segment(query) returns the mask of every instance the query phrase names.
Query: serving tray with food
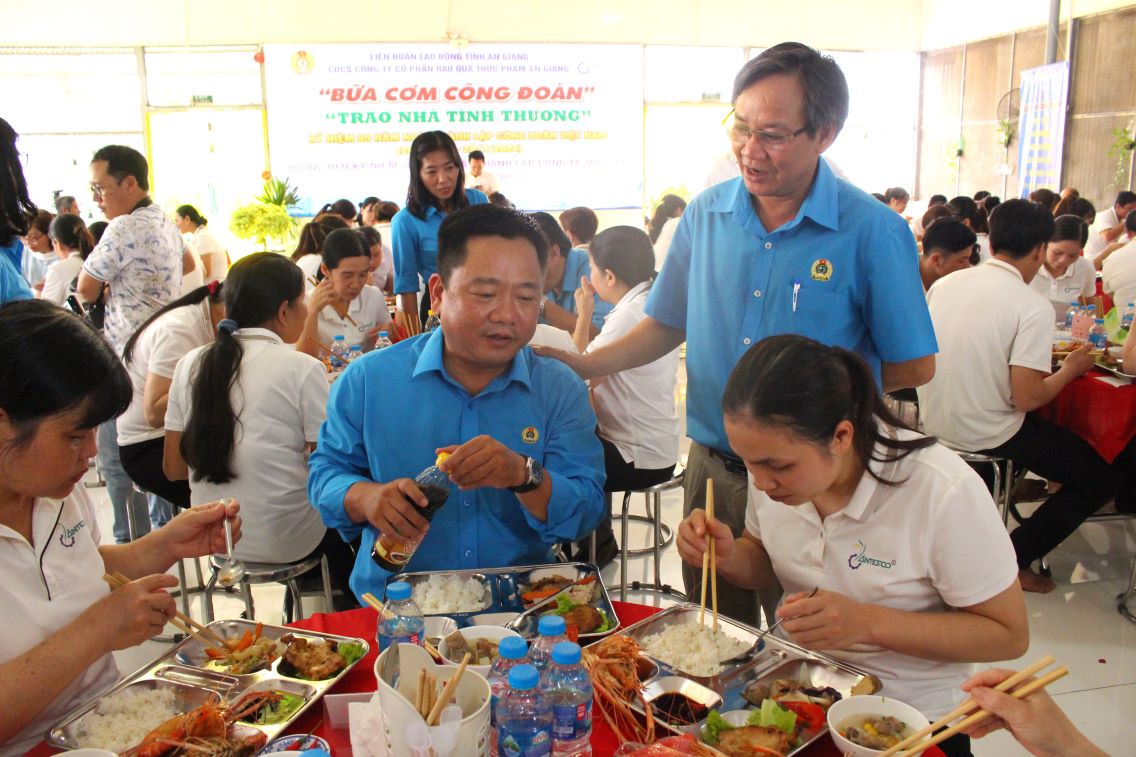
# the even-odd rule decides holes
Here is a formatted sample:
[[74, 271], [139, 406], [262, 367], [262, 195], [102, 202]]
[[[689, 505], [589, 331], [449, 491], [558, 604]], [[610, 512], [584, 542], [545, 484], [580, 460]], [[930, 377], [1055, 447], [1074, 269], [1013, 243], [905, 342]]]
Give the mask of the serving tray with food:
[[873, 694], [882, 687], [878, 679], [836, 659], [803, 648], [733, 620], [719, 616], [715, 632], [708, 614], [702, 626], [699, 606], [681, 602], [585, 649], [584, 659], [593, 679], [596, 707], [621, 740], [642, 740], [660, 733], [694, 733], [725, 754], [796, 754], [827, 732], [826, 713], [831, 704], [854, 694]]
[[387, 582], [402, 581], [411, 584], [413, 599], [425, 616], [446, 616], [456, 621], [459, 628], [482, 625], [506, 626], [527, 638], [536, 637], [539, 618], [548, 613], [564, 615], [570, 637], [574, 635], [584, 644], [617, 630], [620, 624], [598, 570], [594, 564], [575, 562], [459, 571], [399, 573], [391, 576]]
[[235, 756], [256, 754], [269, 740], [281, 733], [369, 652], [367, 640], [239, 620], [222, 620], [205, 626], [220, 643], [210, 646], [202, 639], [190, 636], [86, 705], [67, 715], [45, 735], [48, 743], [61, 749], [100, 748], [135, 757], [171, 757], [176, 754], [223, 753]]

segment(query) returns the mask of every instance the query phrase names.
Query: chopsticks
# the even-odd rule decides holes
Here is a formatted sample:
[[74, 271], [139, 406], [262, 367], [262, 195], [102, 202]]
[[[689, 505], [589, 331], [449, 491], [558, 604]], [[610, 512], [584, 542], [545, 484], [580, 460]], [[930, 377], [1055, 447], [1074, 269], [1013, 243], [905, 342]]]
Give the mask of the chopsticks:
[[[317, 280], [315, 276], [309, 276], [307, 281], [313, 285], [313, 287], [318, 286], [320, 282]], [[354, 326], [358, 326], [358, 324], [348, 313], [343, 316]]]
[[[196, 621], [190, 617], [178, 611], [174, 618], [170, 618], [170, 623], [184, 632], [195, 638], [206, 647], [214, 647], [219, 646], [225, 650], [225, 640], [212, 630]], [[117, 571], [112, 574], [104, 574], [103, 579], [113, 588], [118, 588], [130, 582], [130, 578]]]
[[[954, 710], [939, 720], [881, 753], [880, 757], [891, 757], [895, 755], [902, 757], [914, 757], [926, 749], [991, 716], [989, 712], [980, 708], [973, 699], [969, 698]], [[1001, 692], [1008, 692], [1011, 697], [1020, 699], [1050, 684], [1068, 674], [1068, 669], [1062, 666], [1055, 669], [1048, 674], [1011, 691], [1009, 691], [1029, 677], [1055, 662], [1054, 657], [1046, 656], [998, 684], [994, 689]], [[921, 741], [944, 726], [947, 728], [926, 741]], [[964, 716], [968, 716], [951, 727], [946, 727], [951, 721]]]
[[425, 668], [419, 668], [417, 680], [417, 690], [415, 694], [414, 703], [415, 710], [426, 722], [427, 726], [436, 725], [439, 717], [450, 701], [472, 656], [467, 652], [455, 673], [446, 683], [439, 693], [436, 677]]
[[430, 711], [426, 721], [427, 726], [431, 726], [436, 725], [439, 717], [452, 698], [461, 678], [465, 671], [472, 657], [471, 653], [467, 652], [464, 656], [462, 661], [454, 675], [449, 679]]
[[[381, 618], [386, 617], [390, 614], [385, 611], [382, 603], [370, 592], [362, 594], [362, 600], [378, 612]], [[433, 657], [439, 660], [447, 660], [442, 655], [439, 650], [435, 647], [423, 636], [422, 645], [427, 652]]]
[[[699, 621], [701, 627], [705, 628], [705, 616], [708, 573], [711, 591], [712, 612], [713, 616], [712, 627], [715, 632], [719, 630], [717, 601], [716, 560], [715, 540], [710, 536], [708, 551], [703, 554], [701, 595]], [[707, 532], [709, 537], [709, 524], [714, 517], [713, 479], [708, 479], [706, 483], [706, 506]]]

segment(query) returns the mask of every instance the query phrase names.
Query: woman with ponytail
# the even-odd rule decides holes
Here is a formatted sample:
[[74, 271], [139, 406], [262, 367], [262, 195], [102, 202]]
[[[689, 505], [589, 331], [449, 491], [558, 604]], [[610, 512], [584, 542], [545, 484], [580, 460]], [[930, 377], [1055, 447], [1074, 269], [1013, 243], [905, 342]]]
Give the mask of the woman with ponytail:
[[[960, 686], [970, 675], [969, 663], [1017, 658], [1028, 648], [1028, 625], [1013, 546], [981, 479], [951, 450], [904, 426], [883, 404], [871, 371], [859, 356], [794, 334], [765, 338], [743, 355], [731, 374], [722, 401], [725, 428], [732, 448], [745, 462], [751, 486], [743, 534], [735, 540], [728, 526], [717, 519], [708, 523], [703, 509], [696, 509], [679, 527], [678, 548], [686, 563], [701, 566], [709, 535], [715, 538], [718, 574], [735, 585], [755, 589], [780, 584], [786, 593], [777, 612], [784, 637], [805, 647], [825, 650], [880, 678], [888, 694], [912, 705], [934, 721], [961, 700]], [[948, 755], [970, 754], [966, 737], [955, 737], [940, 745]]]
[[215, 337], [217, 324], [225, 317], [222, 283], [216, 281], [198, 288], [160, 309], [141, 325], [125, 345], [123, 359], [133, 387], [132, 401], [127, 411], [117, 419], [117, 433], [120, 457], [124, 470], [139, 487], [181, 508], [190, 507], [190, 490], [185, 480], [171, 481], [163, 473], [164, 422], [171, 383], [178, 361], [192, 350], [211, 343]]
[[222, 245], [207, 229], [208, 220], [192, 205], [182, 205], [176, 209], [176, 222], [179, 232], [192, 235], [191, 244], [202, 262], [201, 271], [204, 284], [214, 280], [224, 281], [228, 268], [228, 254]]
[[61, 306], [74, 289], [73, 285], [82, 267], [83, 262], [93, 249], [94, 241], [83, 220], [77, 215], [63, 214], [52, 219], [48, 229], [48, 234], [55, 254], [61, 259], [48, 268], [44, 280], [40, 298]]
[[185, 355], [174, 371], [165, 418], [164, 471], [171, 480], [188, 480], [192, 505], [232, 496], [241, 502], [246, 537], [234, 552], [240, 560], [286, 564], [319, 554], [327, 555], [335, 587], [344, 588], [355, 559], [336, 531], [327, 529], [306, 496], [308, 455], [314, 448], [326, 411], [328, 383], [323, 363], [288, 346], [300, 340], [307, 314], [304, 273], [289, 259], [272, 253], [257, 253], [237, 260], [224, 283], [225, 318], [218, 323], [216, 340]]

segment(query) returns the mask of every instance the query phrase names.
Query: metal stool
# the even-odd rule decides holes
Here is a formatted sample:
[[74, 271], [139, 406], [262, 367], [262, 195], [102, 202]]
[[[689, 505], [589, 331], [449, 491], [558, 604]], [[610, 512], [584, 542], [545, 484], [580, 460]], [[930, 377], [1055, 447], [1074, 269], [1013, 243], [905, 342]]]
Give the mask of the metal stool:
[[[654, 591], [685, 599], [685, 594], [661, 582], [661, 550], [670, 545], [674, 539], [674, 531], [669, 525], [662, 522], [661, 515], [661, 493], [683, 486], [686, 471], [682, 470], [669, 480], [644, 489], [628, 491], [624, 494], [621, 518], [620, 561], [620, 601], [625, 601], [628, 587], [636, 591]], [[653, 558], [653, 583], [644, 583], [636, 581], [629, 584], [627, 578], [627, 560], [629, 556], [651, 554]], [[653, 538], [651, 546], [632, 550], [628, 548], [628, 524], [632, 520], [653, 524]], [[642, 493], [645, 497], [647, 516], [629, 514], [631, 496], [636, 493]]]
[[[321, 555], [292, 563], [275, 564], [244, 561], [246, 573], [238, 590], [244, 601], [248, 620], [256, 619], [250, 585], [277, 582], [286, 585], [293, 602], [292, 613], [286, 618], [286, 622], [304, 618], [302, 600], [297, 578], [317, 568], [321, 569], [323, 590], [327, 611], [333, 611], [332, 593], [328, 563], [325, 556]], [[211, 574], [204, 590], [204, 603], [206, 623], [214, 621], [213, 594], [217, 586], [219, 569], [225, 561], [226, 556], [210, 555]]]
[[911, 388], [901, 389], [886, 394], [886, 399], [892, 407], [893, 412], [902, 420], [906, 423], [906, 412], [909, 405], [914, 408], [914, 420], [913, 427], [917, 430], [921, 429], [920, 409], [916, 390]]
[[1134, 557], [1132, 567], [1129, 584], [1125, 591], [1118, 595], [1116, 599], [1117, 605], [1117, 610], [1131, 622], [1136, 623], [1136, 615], [1128, 606], [1129, 601], [1136, 596], [1136, 557]]
[[[991, 464], [994, 476], [992, 495], [995, 504], [998, 508], [1004, 523], [1007, 527], [1011, 508], [1011, 496], [1015, 477], [1013, 463], [1010, 459], [979, 453], [971, 452], [950, 448], [968, 464]], [[1005, 476], [1002, 475], [1001, 464], [1004, 460], [1006, 468]]]

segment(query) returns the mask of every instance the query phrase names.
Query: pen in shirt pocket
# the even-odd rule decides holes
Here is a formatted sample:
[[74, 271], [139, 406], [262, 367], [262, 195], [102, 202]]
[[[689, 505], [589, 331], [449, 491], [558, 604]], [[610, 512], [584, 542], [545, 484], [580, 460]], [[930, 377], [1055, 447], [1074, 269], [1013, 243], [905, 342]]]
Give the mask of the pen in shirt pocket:
[[796, 312], [797, 310], [799, 295], [801, 287], [801, 281], [798, 279], [794, 281], [792, 292], [792, 312]]

